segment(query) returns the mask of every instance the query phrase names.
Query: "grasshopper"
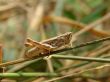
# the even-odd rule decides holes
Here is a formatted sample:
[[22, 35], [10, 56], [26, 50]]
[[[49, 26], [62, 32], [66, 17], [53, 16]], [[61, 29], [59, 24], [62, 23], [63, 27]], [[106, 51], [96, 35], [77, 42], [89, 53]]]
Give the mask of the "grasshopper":
[[45, 54], [44, 55], [49, 53], [53, 51], [54, 51], [67, 47], [71, 45], [72, 33], [73, 32], [68, 32], [66, 33], [61, 35], [48, 39], [41, 42], [38, 42], [33, 40], [29, 38], [26, 40], [25, 46], [28, 48], [31, 48], [27, 50], [24, 56], [24, 57], [29, 58], [35, 57], [38, 56], [42, 56], [39, 54], [43, 54], [41, 55]]

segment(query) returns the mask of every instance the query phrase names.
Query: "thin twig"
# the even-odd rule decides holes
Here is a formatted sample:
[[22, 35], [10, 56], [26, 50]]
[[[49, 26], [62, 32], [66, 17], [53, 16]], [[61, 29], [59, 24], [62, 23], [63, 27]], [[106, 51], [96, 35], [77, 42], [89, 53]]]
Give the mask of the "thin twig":
[[48, 77], [51, 76], [51, 77], [55, 76], [53, 77], [58, 76], [60, 75], [56, 73], [45, 73], [39, 72], [37, 73], [0, 73], [0, 77], [13, 77], [13, 78], [17, 77], [15, 78], [20, 77], [36, 77], [43, 76]]
[[86, 57], [73, 56], [69, 56], [61, 55], [53, 55], [50, 57], [58, 59], [64, 59], [75, 60], [88, 61], [97, 62], [106, 63], [110, 63], [110, 59], [98, 58]]
[[66, 51], [74, 49], [83, 47], [89, 45], [95, 44], [109, 40], [110, 40], [110, 37], [106, 37], [106, 38], [96, 40], [84, 43], [83, 43], [71, 48], [67, 48], [59, 50], [54, 52], [55, 53]]
[[109, 19], [110, 19], [110, 13], [107, 14], [101, 18], [97, 20], [85, 27], [85, 28], [74, 34], [75, 37], [80, 35], [85, 32], [89, 30], [95, 26]]
[[105, 37], [107, 38], [104, 38], [92, 41], [85, 43], [80, 44], [76, 46], [70, 48], [66, 48], [59, 50], [51, 52], [48, 54], [41, 54], [37, 57], [36, 58], [34, 57], [35, 58], [24, 59], [20, 59], [10, 62], [8, 62], [0, 64], [0, 67], [7, 66], [19, 63], [26, 61], [27, 61], [41, 57], [47, 56], [53, 54], [55, 54], [66, 51], [79, 48], [89, 45], [90, 45], [102, 42], [109, 40], [110, 40], [110, 37]]
[[45, 57], [44, 59], [46, 60], [49, 71], [49, 72], [53, 73], [54, 71], [52, 61], [50, 57]]
[[[71, 42], [74, 42], [77, 37], [86, 32], [95, 26], [109, 19], [110, 19], [110, 13], [107, 14], [101, 18], [95, 21], [87, 26], [83, 29], [79, 31], [72, 36], [72, 38]], [[74, 38], [75, 38], [75, 39], [74, 40]]]
[[[76, 72], [86, 69], [91, 68], [91, 66], [98, 64], [100, 63], [96, 62], [86, 62], [88, 61], [84, 62], [80, 61], [82, 62], [76, 63], [78, 64], [74, 63], [76, 64], [69, 66], [71, 67], [65, 67], [65, 68], [61, 70], [61, 68], [59, 71], [67, 70], [71, 68], [74, 68], [74, 70], [69, 72], [71, 73], [72, 72]], [[100, 56], [100, 58], [108, 58], [108, 56], [104, 55], [103, 54], [109, 50], [110, 50], [110, 46], [109, 45], [105, 47], [103, 47], [103, 48], [99, 50], [95, 50], [93, 53], [89, 54], [90, 59], [91, 57], [95, 57], [95, 58]], [[87, 55], [83, 56], [85, 57], [86, 56], [87, 58]], [[97, 52], [96, 53], [96, 51], [97, 51]], [[102, 63], [101, 62], [101, 64], [102, 64]], [[79, 65], [79, 66], [78, 67], [78, 65]]]
[[[48, 21], [52, 21], [57, 22], [62, 24], [66, 24], [72, 26], [72, 28], [84, 29], [87, 25], [84, 24], [73, 20], [69, 19], [65, 17], [53, 16], [48, 16], [43, 18], [45, 19], [43, 20]], [[104, 31], [99, 31], [94, 29], [94, 28], [90, 28], [92, 29], [87, 30], [97, 36], [102, 37], [106, 37], [110, 35], [110, 34]]]
[[107, 13], [106, 15], [99, 19], [90, 24], [83, 29], [79, 31], [72, 36], [72, 38], [71, 42], [74, 42], [75, 41], [74, 37], [75, 38], [82, 34], [86, 32], [95, 26], [109, 19], [110, 19], [110, 13]]
[[[94, 70], [98, 70], [106, 68], [109, 68], [110, 66], [110, 65], [105, 65], [101, 66], [97, 66], [99, 67], [89, 69], [83, 70], [77, 73], [72, 73], [59, 77], [58, 77], [45, 81], [42, 82], [51, 82], [63, 79], [63, 78], [74, 77], [82, 76], [82, 78], [84, 74], [82, 73], [86, 73], [87, 71], [87, 73]], [[100, 75], [99, 77], [94, 77], [96, 79], [100, 79]], [[88, 74], [84, 76], [88, 77], [87, 76], [89, 77]], [[91, 78], [93, 79], [93, 77]], [[108, 75], [109, 75], [109, 74], [108, 73]], [[101, 78], [102, 78], [102, 77], [101, 76]]]
[[[17, 64], [19, 65], [13, 67], [13, 68], [6, 71], [7, 72], [14, 72], [19, 70], [29, 65], [42, 59], [43, 58], [39, 58], [37, 59], [32, 60], [34, 59], [29, 60], [31, 61], [27, 61], [25, 62], [20, 64], [16, 63]], [[20, 61], [20, 60], [19, 59], [19, 61]], [[13, 63], [12, 64], [13, 66]]]

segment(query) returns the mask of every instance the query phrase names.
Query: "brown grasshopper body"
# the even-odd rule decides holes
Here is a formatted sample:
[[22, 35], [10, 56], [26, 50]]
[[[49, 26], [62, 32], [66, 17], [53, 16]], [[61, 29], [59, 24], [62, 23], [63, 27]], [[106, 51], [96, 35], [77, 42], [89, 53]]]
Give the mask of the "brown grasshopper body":
[[45, 44], [52, 45], [50, 46], [57, 48], [55, 49], [59, 49], [65, 47], [67, 45], [69, 45], [72, 38], [72, 32], [68, 32], [59, 36], [54, 37], [47, 40], [42, 41], [43, 44]]
[[37, 56], [40, 56], [40, 54], [44, 54], [44, 55], [53, 51], [55, 51], [66, 47], [70, 45], [71, 43], [72, 36], [72, 32], [68, 32], [59, 36], [54, 37], [47, 40], [45, 40], [41, 42], [37, 42], [31, 39], [27, 39], [26, 44], [25, 42], [25, 46], [30, 47], [30, 49], [26, 51], [25, 56], [25, 57], [30, 58]]

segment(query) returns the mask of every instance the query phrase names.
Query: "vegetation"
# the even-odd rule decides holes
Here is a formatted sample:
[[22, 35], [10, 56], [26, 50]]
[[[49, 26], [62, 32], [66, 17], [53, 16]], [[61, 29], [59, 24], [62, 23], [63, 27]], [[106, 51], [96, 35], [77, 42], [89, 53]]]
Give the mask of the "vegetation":
[[[110, 82], [109, 75], [110, 69], [110, 64], [109, 66], [110, 61], [109, 56], [110, 58], [110, 26], [110, 1], [108, 0], [0, 0], [0, 78], [1, 82], [57, 82]], [[67, 38], [62, 41], [60, 36], [71, 31], [72, 37]], [[35, 50], [30, 53], [28, 52], [35, 48]], [[51, 45], [46, 44], [50, 42]], [[36, 50], [36, 46], [39, 50]], [[62, 47], [64, 48], [60, 48], [59, 45]], [[54, 37], [56, 37], [54, 41]], [[67, 45], [65, 44], [67, 41]]]

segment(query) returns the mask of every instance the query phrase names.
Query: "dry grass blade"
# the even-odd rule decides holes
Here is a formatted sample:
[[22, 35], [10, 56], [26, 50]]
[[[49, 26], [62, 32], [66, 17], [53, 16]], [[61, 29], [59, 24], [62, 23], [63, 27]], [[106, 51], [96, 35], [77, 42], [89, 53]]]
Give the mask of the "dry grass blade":
[[110, 20], [110, 13], [107, 14], [103, 17], [95, 21], [87, 26], [83, 29], [76, 33], [75, 33], [73, 37], [76, 36], [78, 36], [84, 33], [92, 28], [100, 23], [101, 23], [108, 20], [109, 18]]
[[36, 56], [38, 57], [34, 58], [30, 58], [24, 59], [19, 59], [14, 61], [1, 64], [0, 63], [0, 67], [11, 65], [21, 63], [25, 61], [27, 61], [41, 57], [43, 57], [54, 54], [66, 51], [79, 48], [89, 45], [94, 44], [101, 42], [103, 42], [109, 40], [110, 40], [110, 37], [106, 37], [108, 38], [97, 39], [99, 40], [92, 41], [85, 43], [80, 44], [70, 48], [65, 48], [55, 51], [53, 51], [49, 53], [45, 54], [40, 54]]
[[3, 59], [3, 54], [2, 45], [0, 43], [0, 63], [4, 62], [1, 60], [3, 60], [2, 57]]
[[[53, 21], [60, 23], [61, 24], [66, 24], [72, 26], [72, 28], [74, 28], [83, 29], [87, 27], [88, 26], [84, 24], [70, 19], [64, 17], [52, 16], [46, 16], [48, 17], [44, 17], [44, 21], [50, 21], [48, 22]], [[110, 34], [104, 31], [100, 31], [93, 29], [95, 28], [90, 28], [88, 31], [92, 33], [94, 35], [101, 37], [105, 37], [110, 35]], [[94, 27], [95, 27], [95, 26], [94, 25]]]
[[45, 12], [44, 13], [46, 5], [47, 1], [48, 0], [43, 1], [45, 0], [41, 0], [41, 1], [36, 8], [36, 10], [35, 11], [33, 16], [32, 14], [32, 17], [30, 21], [30, 29], [36, 29], [37, 30], [40, 26], [44, 16]]
[[[84, 57], [96, 57], [100, 56], [103, 57], [103, 54], [108, 51], [110, 50], [110, 47], [108, 43], [108, 46], [106, 45], [107, 46], [103, 45], [104, 47], [100, 49], [92, 50], [94, 51], [90, 52], [89, 53], [84, 55]], [[72, 72], [74, 73], [75, 72], [83, 70], [89, 68], [93, 65], [97, 63], [96, 62], [88, 63], [86, 65], [78, 67], [75, 68], [75, 65], [78, 64], [76, 65], [81, 64], [83, 63], [81, 62], [79, 62], [77, 63], [72, 63], [75, 64], [67, 67], [65, 67], [57, 71], [62, 71], [67, 70], [73, 68], [74, 68]], [[105, 55], [104, 54], [104, 56], [105, 56]], [[70, 70], [70, 72], [71, 72], [71, 71]]]
[[96, 1], [92, 0], [86, 0], [82, 2], [82, 0], [0, 0], [0, 43], [3, 43], [0, 46], [0, 82], [4, 81], [9, 82], [7, 81], [28, 82], [51, 82], [59, 80], [63, 82], [110, 82], [110, 64], [109, 66], [110, 60], [110, 27], [109, 29], [110, 23], [110, 9], [109, 7], [110, 1], [100, 0]]
[[0, 12], [4, 12], [5, 10], [5, 12], [12, 9], [17, 7], [19, 5], [17, 3], [13, 4], [14, 3], [3, 6], [0, 6]]
[[[72, 77], [73, 76], [74, 77], [82, 76], [83, 77], [83, 75], [86, 75], [84, 77], [86, 76], [89, 77], [88, 72], [90, 73], [91, 72], [93, 73], [93, 71], [98, 71], [98, 70], [101, 70], [101, 71], [105, 69], [105, 73], [106, 71], [109, 71], [109, 67], [110, 67], [110, 65], [103, 65], [103, 66], [100, 66], [95, 68], [92, 68], [87, 70], [88, 69], [81, 71], [77, 73], [72, 73], [67, 75], [61, 76], [61, 77], [54, 78], [50, 80], [44, 81], [43, 82], [53, 82], [53, 81], [61, 80], [61, 79], [68, 78], [68, 77]], [[97, 77], [94, 77], [94, 78], [99, 79], [99, 78], [103, 78], [101, 76], [98, 77], [98, 76]], [[108, 76], [110, 76], [109, 74], [107, 75], [106, 76], [108, 77]], [[108, 70], [106, 70], [106, 67]], [[93, 78], [93, 77], [90, 76], [90, 77]], [[96, 72], [98, 74], [98, 72]], [[99, 72], [99, 73], [101, 73]], [[87, 74], [86, 73], [87, 73]]]

